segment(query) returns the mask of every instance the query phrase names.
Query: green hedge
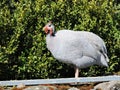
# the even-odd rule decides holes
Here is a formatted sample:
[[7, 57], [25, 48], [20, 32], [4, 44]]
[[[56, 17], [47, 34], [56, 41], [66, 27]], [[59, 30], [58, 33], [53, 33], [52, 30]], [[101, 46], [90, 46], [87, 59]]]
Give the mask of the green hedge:
[[89, 68], [81, 70], [81, 76], [92, 76], [112, 74], [116, 72], [120, 71], [120, 17], [119, 4], [111, 0], [52, 0], [54, 1], [48, 0], [1, 0], [0, 3], [0, 80], [20, 79], [41, 78], [47, 78], [70, 77], [74, 77], [74, 69], [54, 59], [50, 52], [46, 49], [45, 35], [44, 31], [42, 29], [46, 23], [50, 20], [52, 20], [56, 26], [56, 30], [65, 29], [78, 30], [83, 31], [81, 30], [89, 31], [93, 32], [97, 34], [102, 38], [103, 38], [106, 44], [108, 51], [108, 55], [110, 59], [109, 66], [109, 68], [105, 68], [97, 66], [92, 66]]

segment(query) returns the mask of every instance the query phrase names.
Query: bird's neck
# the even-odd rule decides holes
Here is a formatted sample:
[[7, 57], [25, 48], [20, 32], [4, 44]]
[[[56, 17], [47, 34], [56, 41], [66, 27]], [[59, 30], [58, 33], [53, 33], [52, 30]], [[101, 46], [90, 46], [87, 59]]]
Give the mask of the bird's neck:
[[55, 37], [56, 32], [51, 33], [53, 34], [48, 33], [47, 36], [51, 37]]
[[49, 50], [53, 50], [54, 46], [54, 40], [55, 38], [53, 37], [56, 37], [49, 34], [47, 34], [46, 39], [47, 47]]
[[52, 33], [51, 36], [55, 37], [55, 33]]

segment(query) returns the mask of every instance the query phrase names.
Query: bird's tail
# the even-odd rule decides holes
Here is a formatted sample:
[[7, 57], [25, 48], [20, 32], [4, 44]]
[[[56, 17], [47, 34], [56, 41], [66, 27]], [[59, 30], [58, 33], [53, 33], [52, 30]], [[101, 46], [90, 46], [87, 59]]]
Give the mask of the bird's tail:
[[107, 54], [104, 54], [105, 59], [108, 63], [109, 62], [109, 58], [108, 58]]
[[103, 53], [101, 55], [101, 64], [104, 66], [108, 67], [109, 58], [108, 58], [107, 54]]
[[101, 64], [104, 66], [108, 67], [109, 58], [108, 58], [107, 54], [107, 50], [105, 45], [104, 43], [101, 51], [100, 49], [101, 55]]

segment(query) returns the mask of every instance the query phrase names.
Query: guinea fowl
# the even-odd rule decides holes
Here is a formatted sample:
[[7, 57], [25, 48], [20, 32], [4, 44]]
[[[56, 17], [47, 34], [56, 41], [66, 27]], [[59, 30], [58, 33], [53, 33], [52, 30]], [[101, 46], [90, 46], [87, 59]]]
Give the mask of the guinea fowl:
[[55, 31], [54, 24], [53, 26], [52, 22], [47, 23], [43, 29], [45, 31], [46, 35], [46, 39], [47, 47], [55, 58], [60, 61], [71, 65], [74, 65], [75, 69], [75, 78], [78, 78], [79, 74], [79, 69], [81, 68], [85, 68], [95, 64], [97, 65], [104, 66], [108, 67], [108, 64], [109, 60], [107, 54], [107, 50], [104, 42], [100, 37], [95, 34], [91, 32], [84, 31], [80, 31], [64, 30], [60, 30], [56, 32]]

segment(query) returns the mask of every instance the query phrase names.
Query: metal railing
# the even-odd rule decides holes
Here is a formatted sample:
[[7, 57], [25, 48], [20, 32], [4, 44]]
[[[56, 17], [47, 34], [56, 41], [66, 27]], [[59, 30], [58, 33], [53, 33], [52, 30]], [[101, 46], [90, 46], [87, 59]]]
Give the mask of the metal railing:
[[74, 83], [86, 83], [97, 82], [112, 81], [117, 81], [115, 80], [120, 81], [120, 76], [114, 75], [112, 76], [106, 76], [92, 77], [87, 77], [73, 78], [64, 78], [50, 79], [38, 79], [24, 80], [18, 80], [4, 81], [0, 81], [0, 86], [12, 86], [21, 84], [28, 85], [32, 85], [47, 84], [59, 84]]

